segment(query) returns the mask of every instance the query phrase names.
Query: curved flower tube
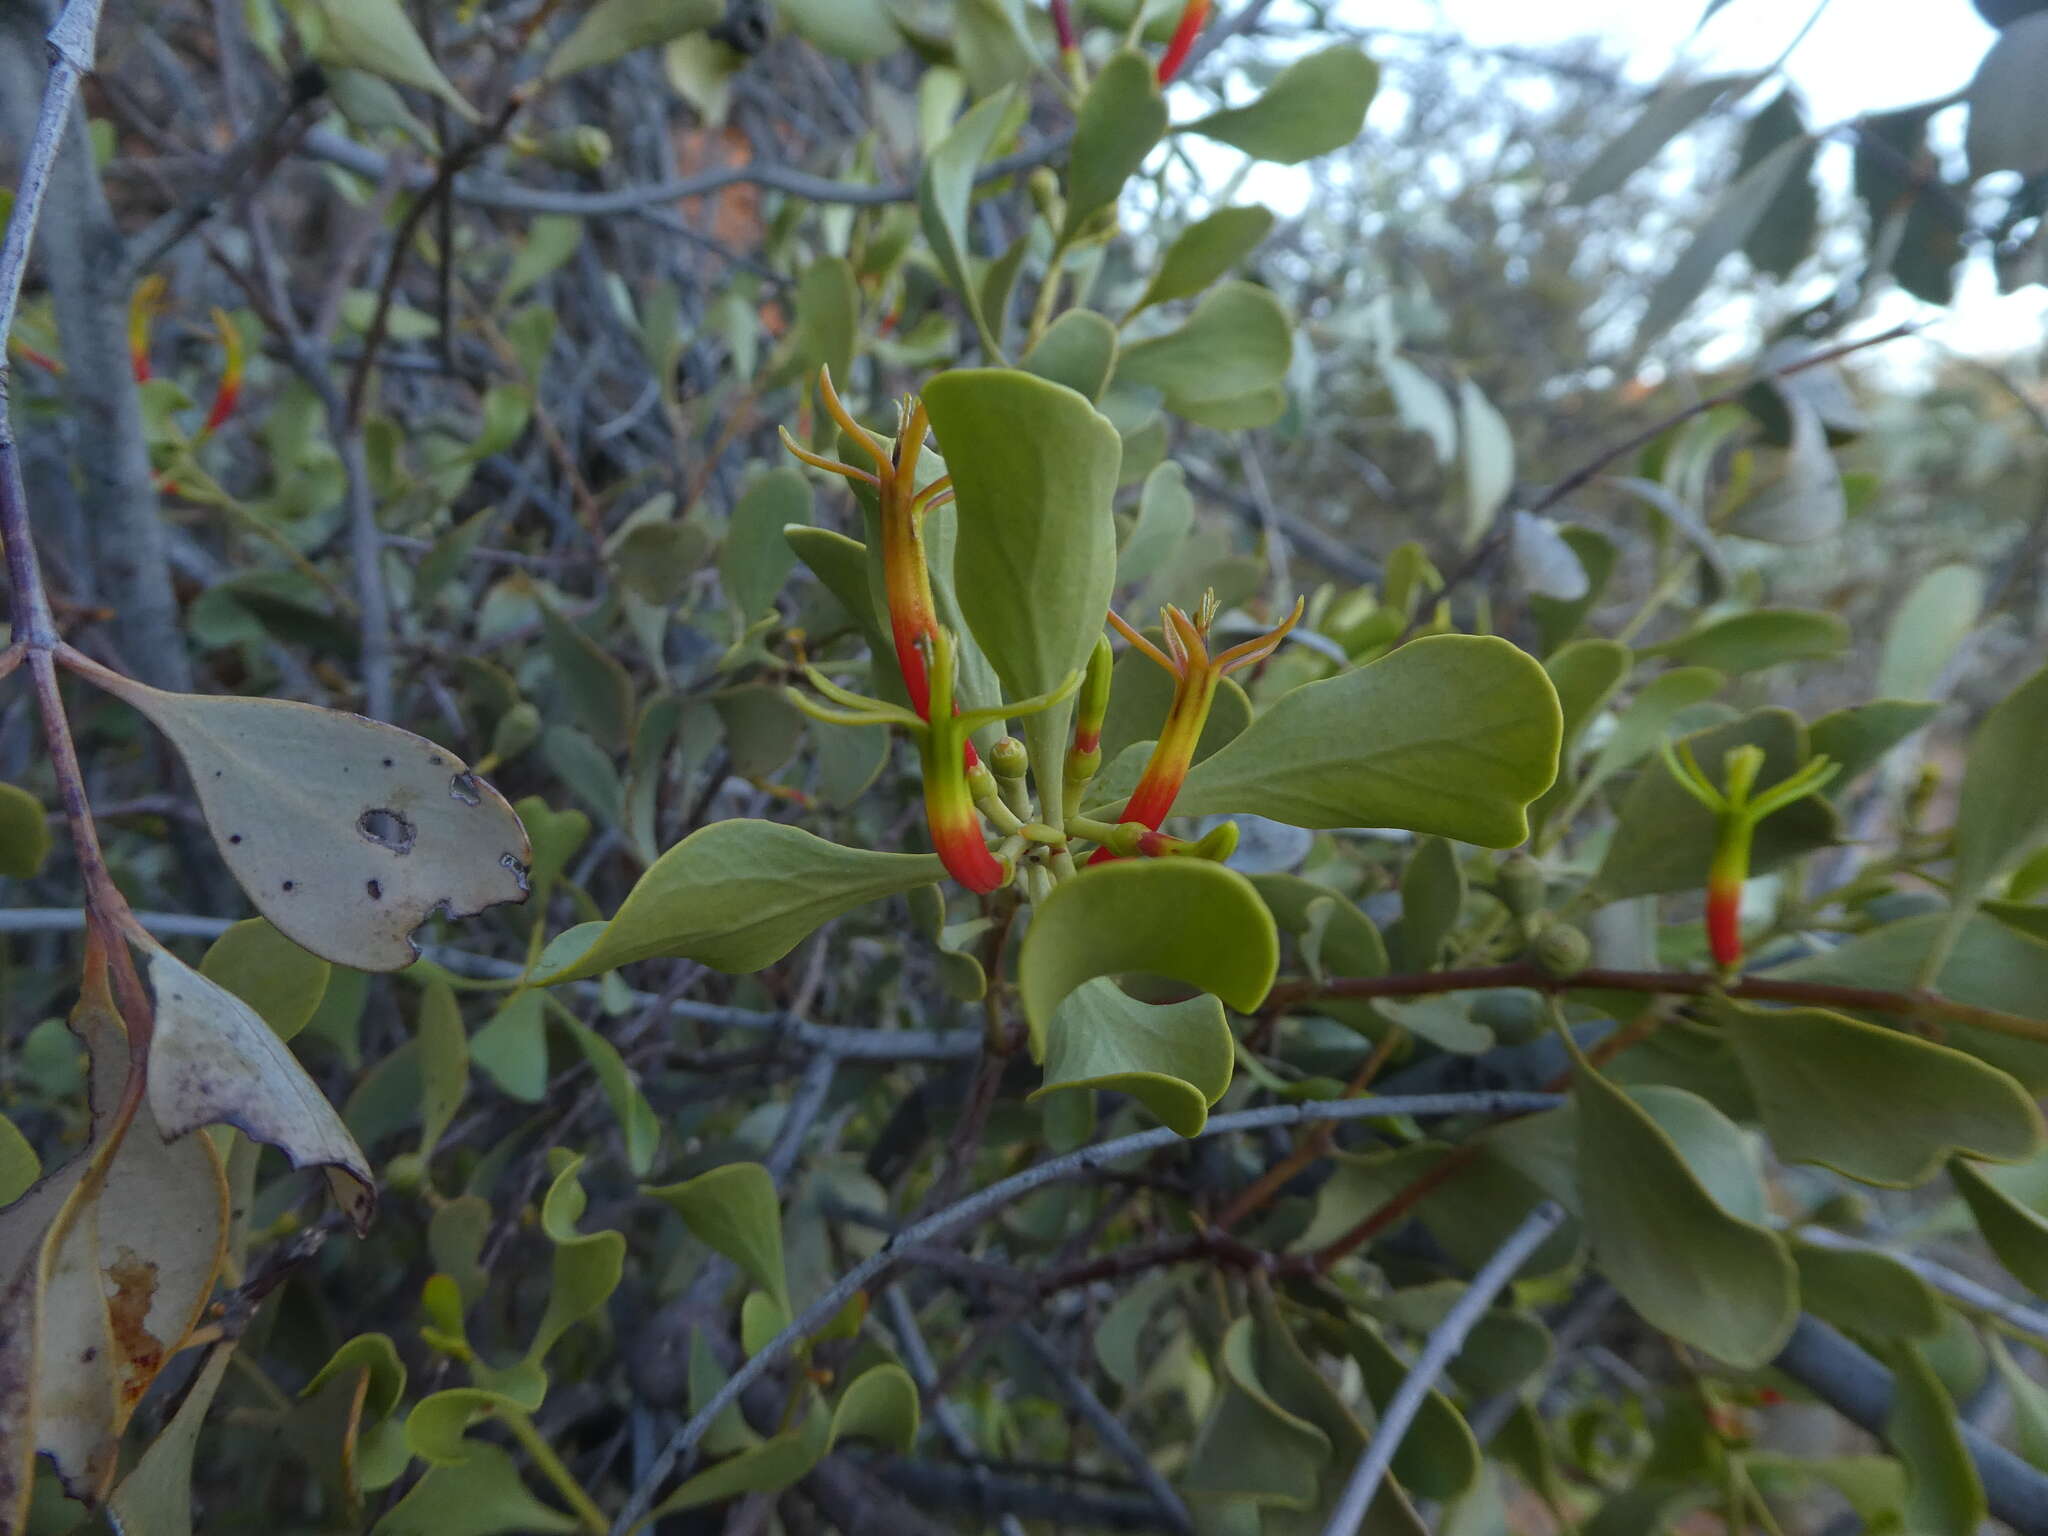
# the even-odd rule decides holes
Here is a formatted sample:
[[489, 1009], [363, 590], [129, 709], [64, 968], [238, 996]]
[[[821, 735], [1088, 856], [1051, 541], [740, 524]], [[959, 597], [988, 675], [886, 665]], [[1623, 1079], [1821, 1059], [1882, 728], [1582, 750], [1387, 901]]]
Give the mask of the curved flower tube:
[[[818, 380], [821, 402], [838, 427], [875, 462], [873, 473], [808, 451], [783, 430], [784, 447], [804, 463], [861, 481], [876, 490], [880, 515], [880, 550], [891, 637], [906, 694], [919, 717], [930, 720], [933, 689], [924, 651], [939, 628], [922, 531], [924, 515], [952, 497], [950, 477], [942, 477], [919, 492], [915, 487], [916, 471], [930, 423], [921, 402], [909, 398], [900, 403], [897, 439], [889, 447], [852, 417], [837, 394], [828, 369], [821, 367]], [[971, 767], [979, 758], [971, 742], [963, 747], [965, 763]]]
[[[1207, 634], [1218, 610], [1213, 592], [1206, 593], [1194, 619], [1170, 604], [1162, 610], [1166, 648], [1164, 652], [1112, 611], [1107, 617], [1123, 637], [1176, 678], [1174, 697], [1151, 754], [1119, 820], [1139, 823], [1156, 831], [1169, 811], [1189, 770], [1220, 678], [1269, 657], [1300, 619], [1305, 607], [1300, 597], [1284, 622], [1265, 634], [1212, 656], [1207, 649]], [[1106, 843], [1089, 858], [1090, 865], [1119, 857]]]
[[1183, 66], [1206, 21], [1211, 8], [1211, 0], [1188, 0], [1158, 66], [1157, 77], [1162, 86], [1171, 81]]
[[[909, 730], [918, 741], [927, 819], [933, 847], [950, 874], [970, 890], [986, 895], [1008, 884], [1015, 875], [1015, 863], [991, 853], [978, 812], [963, 749], [970, 733], [998, 720], [1028, 717], [1059, 704], [1079, 688], [1082, 674], [1075, 671], [1058, 689], [1025, 700], [984, 709], [943, 713], [929, 721], [910, 711], [842, 689], [813, 667], [805, 669], [814, 687], [840, 708], [826, 708], [793, 689], [786, 691], [798, 708], [813, 718], [830, 723], [858, 725], [894, 724]], [[933, 691], [951, 697], [956, 651], [952, 634], [937, 627], [924, 648]]]

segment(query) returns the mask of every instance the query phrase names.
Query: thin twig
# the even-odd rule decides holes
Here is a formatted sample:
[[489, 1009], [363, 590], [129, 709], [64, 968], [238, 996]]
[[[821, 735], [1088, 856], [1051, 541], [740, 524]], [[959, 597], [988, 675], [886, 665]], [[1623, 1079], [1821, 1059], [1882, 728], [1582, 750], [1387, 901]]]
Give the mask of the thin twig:
[[1533, 1210], [1487, 1262], [1443, 1320], [1429, 1335], [1419, 1357], [1391, 1399], [1324, 1529], [1324, 1536], [1353, 1536], [1358, 1531], [1402, 1441], [1436, 1381], [1462, 1348], [1467, 1336], [1519, 1268], [1564, 1219], [1563, 1207], [1547, 1200]]
[[[874, 1254], [852, 1268], [800, 1313], [792, 1323], [739, 1366], [728, 1380], [673, 1436], [653, 1460], [614, 1521], [613, 1536], [624, 1536], [640, 1522], [667, 1476], [690, 1454], [720, 1414], [780, 1361], [790, 1349], [829, 1320], [856, 1293], [871, 1285], [897, 1262], [899, 1249], [925, 1243], [982, 1219], [1040, 1188], [1098, 1171], [1106, 1165], [1184, 1141], [1176, 1131], [1162, 1126], [1090, 1146], [1052, 1159], [981, 1189], [905, 1228]], [[1561, 1100], [1554, 1094], [1482, 1091], [1344, 1102], [1279, 1105], [1213, 1117], [1198, 1135], [1199, 1139], [1241, 1131], [1383, 1115], [1428, 1117], [1522, 1113], [1555, 1107]]]
[[1144, 1449], [1045, 1335], [1028, 1323], [1019, 1323], [1016, 1331], [1038, 1363], [1052, 1375], [1067, 1400], [1095, 1432], [1102, 1444], [1126, 1464], [1136, 1481], [1149, 1492], [1167, 1516], [1172, 1528], [1186, 1533], [1195, 1530], [1192, 1516], [1185, 1503], [1147, 1456]]
[[2025, 1039], [2048, 1040], [2048, 1020], [1963, 1003], [1933, 992], [1902, 991], [1750, 975], [1727, 981], [1710, 974], [1587, 968], [1562, 979], [1530, 961], [1469, 969], [1281, 983], [1269, 995], [1266, 1006], [1284, 1009], [1302, 1005], [1321, 997], [1356, 998], [1407, 997], [1462, 991], [1525, 988], [1552, 994], [1578, 990], [1606, 990], [1681, 996], [1722, 995], [1733, 1001], [1779, 1002], [1878, 1012], [1909, 1020], [1932, 1019], [1973, 1026]]

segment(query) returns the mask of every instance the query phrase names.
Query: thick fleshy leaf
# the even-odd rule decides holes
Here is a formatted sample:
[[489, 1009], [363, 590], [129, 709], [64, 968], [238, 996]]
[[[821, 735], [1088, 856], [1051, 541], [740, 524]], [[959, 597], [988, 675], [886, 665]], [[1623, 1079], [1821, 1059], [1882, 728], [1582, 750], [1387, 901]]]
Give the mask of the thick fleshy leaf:
[[1706, 667], [1680, 667], [1664, 673], [1644, 684], [1621, 713], [1585, 772], [1587, 782], [1596, 785], [1647, 756], [1679, 713], [1714, 696], [1727, 682], [1723, 674]]
[[[1394, 1459], [1393, 1471], [1420, 1496], [1446, 1500], [1461, 1494], [1479, 1475], [1482, 1459], [1479, 1445], [1461, 1413], [1439, 1391], [1431, 1390]], [[1377, 1410], [1383, 1411], [1410, 1371], [1409, 1366], [1376, 1329], [1355, 1321], [1344, 1330], [1345, 1345], [1359, 1368], [1365, 1390]]]
[[1067, 175], [1064, 241], [1074, 240], [1097, 212], [1115, 203], [1128, 177], [1135, 171], [1166, 129], [1167, 113], [1153, 65], [1144, 55], [1129, 50], [1117, 53], [1100, 67], [1078, 109]]
[[1116, 575], [1118, 588], [1145, 582], [1163, 567], [1168, 569], [1193, 527], [1194, 502], [1187, 488], [1185, 472], [1178, 464], [1161, 463], [1145, 475], [1136, 520], [1120, 551]]
[[1893, 1374], [1893, 1398], [1883, 1435], [1906, 1465], [1907, 1491], [1903, 1528], [1919, 1536], [1974, 1536], [1987, 1518], [1987, 1503], [1984, 1488], [1962, 1436], [1957, 1406], [1918, 1345], [1899, 1339], [1883, 1351]]
[[192, 1536], [192, 1466], [200, 1433], [237, 1344], [233, 1339], [214, 1344], [186, 1389], [174, 1415], [149, 1444], [133, 1468], [108, 1498], [108, 1512], [123, 1536]]
[[[1607, 639], [1590, 638], [1567, 642], [1542, 663], [1556, 690], [1562, 714], [1562, 762], [1571, 763], [1577, 743], [1587, 727], [1613, 696], [1633, 666], [1633, 653], [1625, 646]], [[1549, 815], [1560, 808], [1570, 788], [1570, 774], [1561, 771], [1558, 780], [1531, 809], [1531, 821], [1540, 832]]]
[[1074, 309], [1060, 316], [1020, 361], [1021, 369], [1056, 384], [1063, 385], [1093, 402], [1100, 397], [1113, 371], [1119, 344], [1117, 329], [1108, 318], [1092, 310]]
[[556, 938], [542, 955], [535, 982], [551, 986], [656, 956], [691, 958], [729, 974], [756, 971], [776, 961], [831, 918], [873, 901], [944, 879], [944, 867], [935, 856], [886, 853], [835, 845], [791, 825], [735, 818], [705, 826], [672, 848], [642, 876], [610, 922], [579, 925]]
[[516, 1458], [504, 1448], [485, 1440], [466, 1441], [466, 1458], [451, 1465], [430, 1466], [423, 1477], [374, 1527], [374, 1536], [568, 1536], [585, 1528], [576, 1518], [539, 1501], [525, 1488]]
[[670, 42], [683, 34], [714, 25], [724, 13], [720, 0], [599, 0], [547, 59], [542, 72], [544, 79], [557, 80], [575, 72], [613, 62], [636, 50]]
[[1840, 765], [1839, 775], [1826, 789], [1835, 797], [1862, 773], [1877, 764], [1885, 755], [1932, 719], [1940, 707], [1936, 703], [1883, 697], [1862, 705], [1848, 706], [1812, 721], [1808, 733], [1812, 752]]
[[375, 1205], [375, 1184], [365, 1159], [335, 1110], [273, 1030], [242, 1000], [183, 964], [167, 950], [152, 947], [147, 968], [156, 1003], [155, 1035], [149, 1063], [148, 1102], [165, 1138], [176, 1138], [208, 1125], [229, 1123], [253, 1140], [280, 1149], [294, 1168], [323, 1167], [336, 1199], [359, 1231], [366, 1229]]
[[1244, 106], [1221, 110], [1186, 125], [1183, 130], [1226, 143], [1256, 158], [1291, 165], [1344, 147], [1358, 137], [1378, 85], [1379, 71], [1374, 61], [1353, 45], [1337, 44], [1297, 60], [1277, 75], [1256, 100]]
[[942, 273], [966, 306], [990, 353], [1000, 356], [1000, 350], [980, 311], [977, 287], [971, 274], [967, 221], [976, 170], [992, 148], [1013, 106], [1014, 88], [1006, 86], [968, 111], [930, 152], [918, 183], [920, 222]]
[[1750, 538], [1786, 545], [1811, 544], [1838, 533], [1847, 516], [1847, 501], [1840, 469], [1829, 446], [1827, 432], [1817, 408], [1805, 399], [1793, 397], [1786, 404], [1791, 416], [1791, 441], [1783, 456], [1778, 475], [1735, 513], [1730, 530]]
[[1723, 1005], [1714, 1011], [1750, 1084], [1764, 1126], [1778, 1155], [1788, 1161], [1820, 1163], [1864, 1182], [1907, 1189], [1925, 1182], [1956, 1152], [2003, 1162], [2024, 1159], [2040, 1149], [2045, 1131], [2037, 1104], [2013, 1077], [1962, 1052], [1907, 1034], [1819, 1009], [1762, 1009]]
[[1508, 423], [1477, 383], [1468, 377], [1460, 379], [1458, 406], [1466, 504], [1461, 534], [1464, 546], [1470, 548], [1485, 534], [1513, 488], [1515, 465], [1514, 441]]
[[1784, 1343], [1798, 1317], [1797, 1273], [1783, 1239], [1755, 1222], [1732, 1215], [1700, 1179], [1669, 1135], [1640, 1105], [1596, 1072], [1581, 1070], [1574, 1085], [1578, 1127], [1577, 1176], [1588, 1236], [1599, 1268], [1650, 1324], [1739, 1368], [1765, 1364]]
[[[1293, 353], [1293, 325], [1284, 307], [1271, 291], [1246, 282], [1224, 282], [1209, 292], [1176, 330], [1125, 345], [1119, 357], [1116, 376], [1118, 386], [1146, 386], [1160, 391], [1169, 410], [1204, 425], [1259, 425], [1265, 422], [1234, 419], [1250, 403], [1254, 417], [1284, 381]], [[1281, 395], [1267, 422], [1285, 406]]]
[[200, 973], [242, 999], [270, 1026], [280, 1040], [289, 1041], [314, 1018], [327, 989], [332, 971], [329, 964], [286, 938], [266, 920], [259, 918], [236, 923], [211, 945], [201, 962]]
[[826, 1415], [813, 1411], [798, 1429], [778, 1434], [751, 1448], [694, 1475], [653, 1508], [650, 1515], [655, 1519], [750, 1493], [777, 1492], [807, 1475], [829, 1448], [830, 1429]]
[[377, 972], [402, 968], [418, 957], [410, 933], [438, 909], [458, 917], [524, 898], [531, 851], [525, 832], [505, 799], [452, 754], [421, 737], [362, 717], [288, 701], [166, 693], [115, 675], [94, 672], [94, 680], [139, 711], [170, 739], [186, 767], [221, 855], [259, 912], [296, 944], [331, 962]]
[[0, 783], [0, 874], [17, 879], [29, 879], [38, 872], [49, 850], [51, 838], [43, 807], [37, 798], [15, 785]]
[[1758, 671], [1795, 661], [1825, 660], [1839, 654], [1849, 643], [1849, 626], [1837, 615], [1811, 610], [1762, 609], [1707, 623], [1678, 638], [1650, 649], [1674, 663], [1709, 667], [1730, 674]]
[[415, 1031], [421, 1083], [421, 1156], [430, 1158], [467, 1094], [469, 1066], [468, 1043], [456, 994], [446, 982], [437, 978], [429, 982], [421, 996]]
[[1434, 970], [1443, 944], [1455, 926], [1467, 893], [1464, 876], [1451, 845], [1439, 837], [1423, 838], [1405, 868], [1401, 880], [1402, 914], [1399, 944], [1407, 970]]
[[[588, 1202], [578, 1176], [584, 1159], [558, 1148], [550, 1157], [555, 1176], [542, 1202], [540, 1228], [554, 1245], [549, 1302], [529, 1344], [525, 1365], [535, 1373], [556, 1342], [571, 1326], [600, 1310], [622, 1278], [626, 1247], [623, 1234], [609, 1230], [584, 1233], [577, 1228]], [[528, 1407], [539, 1406], [537, 1396]]]
[[719, 563], [722, 583], [738, 618], [748, 623], [768, 612], [791, 569], [796, 552], [784, 529], [808, 523], [812, 501], [810, 485], [801, 472], [785, 465], [765, 471], [750, 479], [732, 511]]
[[1489, 847], [1510, 847], [1527, 836], [1525, 807], [1550, 786], [1556, 772], [1562, 719], [1555, 689], [1536, 660], [1494, 637], [1434, 636], [1415, 641], [1364, 667], [1295, 689], [1268, 708], [1240, 736], [1190, 772], [1175, 807], [1186, 814], [1245, 812], [1313, 829], [1359, 826], [1407, 828]]
[[1191, 1495], [1244, 1502], [1263, 1507], [1304, 1510], [1314, 1505], [1321, 1474], [1333, 1455], [1330, 1438], [1319, 1426], [1281, 1406], [1259, 1379], [1253, 1317], [1239, 1317], [1226, 1332], [1220, 1353], [1222, 1387], [1190, 1454], [1182, 1484]]
[[1210, 1108], [1230, 1085], [1235, 1043], [1219, 999], [1206, 993], [1180, 1002], [1153, 1005], [1129, 996], [1104, 976], [1078, 986], [1056, 1009], [1047, 1032], [1044, 1084], [1030, 1095], [1032, 1101], [1062, 1090], [1104, 1090], [1125, 1093], [1140, 1100], [1162, 1122], [1186, 1137], [1199, 1134]]
[[1880, 1252], [1824, 1246], [1794, 1238], [1790, 1246], [1799, 1270], [1802, 1307], [1823, 1319], [1852, 1332], [1874, 1338], [1934, 1335], [1943, 1327], [1940, 1301], [1924, 1279], [1896, 1259]]
[[1938, 567], [1918, 581], [1895, 612], [1886, 633], [1878, 665], [1876, 691], [1879, 697], [1912, 700], [1936, 698], [1938, 685], [1958, 647], [1976, 627], [1982, 603], [1984, 578], [1977, 568], [1959, 563]]
[[636, 713], [633, 680], [624, 665], [581, 627], [560, 613], [553, 603], [542, 600], [540, 608], [547, 649], [555, 670], [558, 688], [582, 729], [610, 749], [621, 750], [629, 743]]
[[1656, 95], [1622, 133], [1613, 139], [1573, 182], [1563, 198], [1567, 205], [1589, 202], [1619, 188], [1634, 173], [1648, 164], [1671, 140], [1688, 128], [1725, 95], [1746, 93], [1760, 77], [1748, 74], [1709, 77]]
[[1981, 1234], [2001, 1264], [2032, 1292], [2048, 1295], [2048, 1218], [1995, 1181], [1978, 1164], [1958, 1157], [1949, 1166], [1952, 1182], [1969, 1207]]
[[[958, 526], [949, 583], [965, 623], [1012, 701], [1053, 691], [1085, 667], [1104, 623], [1116, 573], [1115, 527], [1111, 511], [1122, 451], [1116, 428], [1077, 392], [1018, 370], [953, 370], [931, 381], [922, 396], [953, 477]], [[1024, 738], [1038, 764], [1057, 763], [1066, 747], [1071, 707], [1063, 704], [1025, 719]], [[1055, 773], [1040, 779], [1041, 815], [1056, 822], [1063, 818]]]
[[1271, 914], [1248, 879], [1218, 864], [1195, 858], [1126, 859], [1089, 868], [1061, 884], [1038, 906], [1025, 935], [1018, 963], [1018, 982], [1036, 1060], [1046, 1061], [1055, 1015], [1071, 993], [1090, 979], [1134, 973], [1168, 978], [1215, 995], [1242, 1013], [1255, 1010], [1270, 989], [1278, 964], [1277, 932]]
[[1196, 295], [1227, 274], [1265, 239], [1274, 224], [1274, 214], [1262, 205], [1222, 208], [1184, 229], [1168, 247], [1133, 313], [1148, 307]]
[[789, 1313], [790, 1301], [785, 1271], [779, 1198], [768, 1170], [758, 1163], [726, 1164], [681, 1183], [644, 1191], [672, 1207], [698, 1239], [731, 1260]]
[[[1594, 883], [1610, 901], [1640, 895], [1703, 888], [1718, 836], [1718, 820], [1673, 777], [1668, 766], [1660, 759], [1647, 763], [1621, 802], [1619, 820]], [[1769, 708], [1683, 738], [1711, 780], [1722, 783], [1725, 753], [1739, 746], [1759, 746], [1766, 758], [1756, 781], [1760, 789], [1781, 781], [1807, 762], [1809, 754], [1804, 726], [1788, 710]], [[1764, 873], [1798, 855], [1836, 842], [1840, 824], [1829, 803], [1810, 796], [1766, 818], [1756, 829], [1751, 861], [1752, 873]]]
[[2041, 743], [2048, 740], [2048, 667], [2043, 667], [1989, 712], [1970, 743], [1955, 828], [1955, 893], [1959, 908], [1966, 907], [1990, 882], [2020, 862], [2048, 837], [2048, 776], [2040, 772]]
[[901, 1365], [885, 1363], [868, 1368], [851, 1382], [833, 1408], [828, 1439], [834, 1444], [844, 1438], [863, 1438], [907, 1456], [915, 1446], [920, 1420], [918, 1388]]
[[478, 120], [476, 111], [449, 82], [397, 0], [304, 0], [294, 19], [305, 38], [308, 51], [323, 64], [358, 69], [400, 85], [410, 86], [437, 96], [471, 122]]

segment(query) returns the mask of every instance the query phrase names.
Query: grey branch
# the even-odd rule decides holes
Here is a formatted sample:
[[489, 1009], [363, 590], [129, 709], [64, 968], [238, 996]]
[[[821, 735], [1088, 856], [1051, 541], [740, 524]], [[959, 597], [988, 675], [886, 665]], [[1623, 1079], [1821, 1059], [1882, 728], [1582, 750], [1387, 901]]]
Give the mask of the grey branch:
[[1185, 1503], [1149, 1459], [1141, 1445], [1046, 1336], [1029, 1323], [1019, 1323], [1016, 1331], [1032, 1354], [1055, 1379], [1064, 1395], [1107, 1448], [1123, 1460], [1138, 1483], [1150, 1494], [1165, 1515], [1169, 1529], [1188, 1534], [1194, 1530], [1193, 1518]]
[[[750, 163], [656, 183], [591, 192], [526, 187], [494, 177], [466, 173], [454, 179], [453, 196], [467, 204], [510, 212], [598, 217], [628, 214], [685, 199], [713, 194], [735, 185], [753, 185], [823, 204], [878, 206], [917, 201], [918, 178], [887, 185], [863, 185], [833, 180], [775, 164]], [[299, 152], [380, 183], [389, 172], [387, 157], [332, 130], [316, 129], [305, 136]], [[1064, 131], [983, 167], [975, 179], [980, 184], [1045, 166], [1065, 153], [1073, 135]], [[407, 191], [425, 191], [434, 175], [423, 169], [405, 180]]]
[[[614, 1522], [614, 1536], [624, 1536], [640, 1522], [659, 1488], [680, 1460], [690, 1455], [720, 1413], [783, 1358], [791, 1348], [830, 1319], [856, 1292], [867, 1288], [896, 1263], [900, 1250], [923, 1244], [981, 1220], [1036, 1189], [1101, 1170], [1111, 1164], [1184, 1142], [1176, 1131], [1161, 1127], [1096, 1144], [1052, 1159], [983, 1188], [901, 1230], [883, 1248], [848, 1271], [763, 1348], [748, 1358], [657, 1455]], [[1563, 1100], [1553, 1093], [1483, 1092], [1360, 1099], [1279, 1105], [1212, 1117], [1198, 1136], [1204, 1138], [1241, 1131], [1394, 1115], [1426, 1117], [1515, 1114], [1554, 1108]]]
[[1487, 1262], [1442, 1322], [1430, 1333], [1417, 1360], [1391, 1399], [1324, 1529], [1324, 1536], [1353, 1536], [1358, 1531], [1402, 1441], [1430, 1391], [1462, 1347], [1468, 1334], [1518, 1269], [1564, 1218], [1563, 1208], [1552, 1200], [1538, 1205]]
[[[1870, 1355], [1828, 1325], [1804, 1314], [1773, 1364], [1859, 1427], [1884, 1438], [1893, 1403], [1894, 1387], [1891, 1373]], [[1957, 1426], [1982, 1482], [1991, 1514], [2011, 1527], [2020, 1536], [2048, 1536], [2048, 1477], [1964, 1421]]]

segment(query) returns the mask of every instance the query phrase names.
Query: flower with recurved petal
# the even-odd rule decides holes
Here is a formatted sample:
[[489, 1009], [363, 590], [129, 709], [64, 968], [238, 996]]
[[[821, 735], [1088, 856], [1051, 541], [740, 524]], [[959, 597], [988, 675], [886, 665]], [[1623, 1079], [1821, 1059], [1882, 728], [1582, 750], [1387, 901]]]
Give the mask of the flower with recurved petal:
[[[1301, 599], [1282, 623], [1264, 635], [1212, 655], [1206, 640], [1218, 607], [1213, 593], [1206, 593], [1194, 619], [1172, 604], [1163, 609], [1165, 650], [1161, 650], [1112, 611], [1108, 619], [1124, 638], [1175, 677], [1175, 692], [1152, 752], [1119, 821], [1140, 823], [1156, 831], [1169, 811], [1187, 775], [1220, 680], [1229, 673], [1257, 663], [1272, 653], [1303, 615]], [[1090, 858], [1091, 865], [1120, 856], [1105, 845]]]

